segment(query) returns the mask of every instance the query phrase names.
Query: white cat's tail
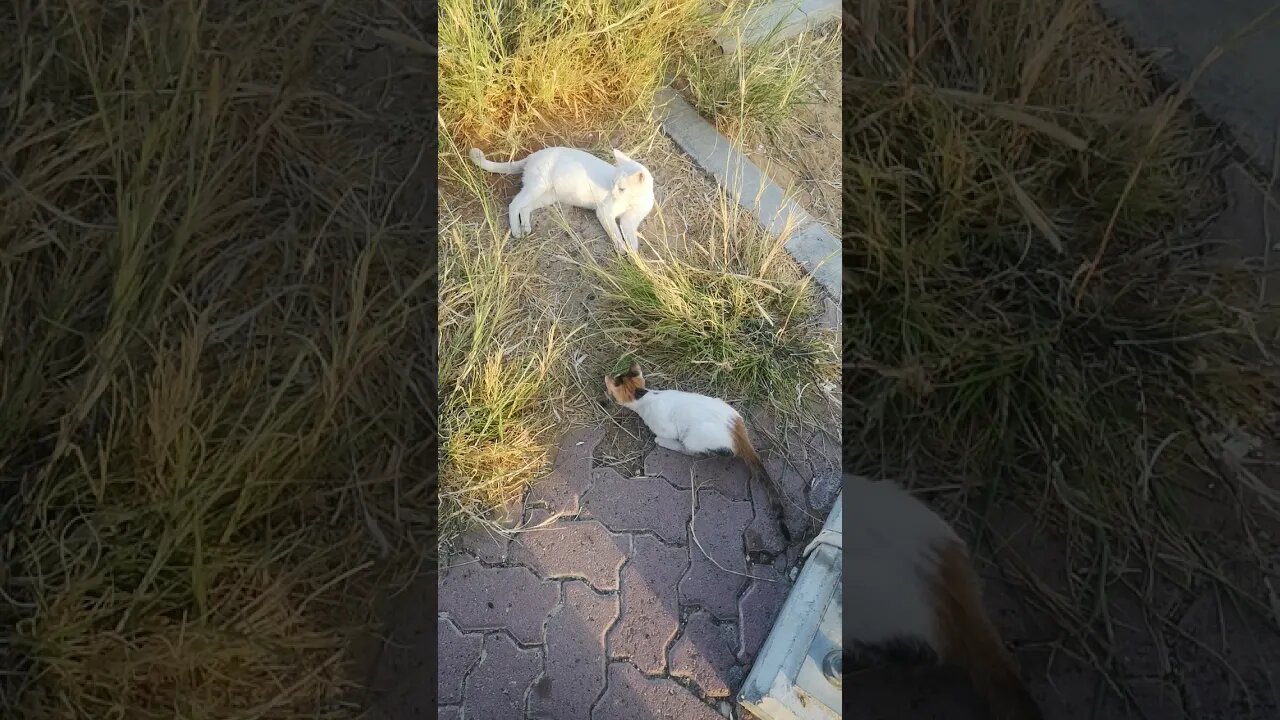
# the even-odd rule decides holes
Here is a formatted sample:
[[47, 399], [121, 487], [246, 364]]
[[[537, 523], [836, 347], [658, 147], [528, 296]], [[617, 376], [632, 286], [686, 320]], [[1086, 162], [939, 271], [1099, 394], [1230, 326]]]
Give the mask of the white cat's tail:
[[515, 174], [522, 171], [528, 159], [527, 157], [519, 160], [505, 163], [498, 162], [494, 162], [487, 160], [483, 152], [477, 148], [472, 148], [469, 152], [469, 157], [476, 165], [485, 170], [491, 172], [505, 174]]
[[778, 489], [774, 480], [769, 474], [765, 466], [750, 441], [744, 421], [739, 417], [734, 419], [731, 428], [732, 445], [734, 453], [744, 461], [750, 470], [752, 477], [759, 480], [769, 495], [773, 511], [776, 515], [780, 533], [785, 541], [790, 542], [791, 534], [786, 524]]

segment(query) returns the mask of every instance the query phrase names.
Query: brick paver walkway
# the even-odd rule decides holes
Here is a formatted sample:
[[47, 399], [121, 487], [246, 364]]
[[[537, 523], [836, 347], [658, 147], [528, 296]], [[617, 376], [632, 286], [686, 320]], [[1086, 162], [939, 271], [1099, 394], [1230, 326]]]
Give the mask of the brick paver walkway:
[[[563, 437], [554, 472], [528, 494], [525, 525], [562, 513], [550, 529], [522, 533], [514, 541], [472, 536], [439, 580], [415, 583], [397, 596], [382, 652], [370, 682], [375, 720], [412, 720], [438, 716], [455, 720], [719, 720], [727, 710], [789, 590], [789, 574], [800, 549], [829, 509], [838, 488], [838, 446], [788, 447], [791, 463], [770, 463], [792, 502], [785, 515], [797, 543], [786, 548], [767, 509], [759, 513], [753, 500], [762, 496], [736, 462], [698, 461], [656, 448], [643, 459], [643, 476], [628, 479], [591, 461], [602, 432], [593, 429]], [[1182, 591], [1158, 579], [1159, 607], [1143, 612], [1137, 598], [1118, 586], [1107, 592], [1107, 612], [1116, 632], [1115, 678], [1124, 683], [1122, 697], [1061, 639], [1061, 630], [998, 571], [991, 549], [977, 554], [986, 604], [1048, 720], [1147, 718], [1236, 720], [1276, 718], [1280, 638], [1267, 622], [1234, 606], [1208, 588]], [[982, 716], [964, 675], [950, 668], [887, 668], [856, 673], [846, 678], [845, 695], [862, 720], [976, 720]], [[999, 541], [995, 554], [1052, 581], [1056, 597], [1070, 597], [1058, 559], [1068, 554], [1021, 509], [1005, 504], [988, 511], [987, 528]], [[422, 616], [423, 597], [438, 592], [440, 616]], [[426, 674], [426, 659], [438, 651], [440, 672], [436, 680]], [[698, 487], [698, 517], [691, 523], [691, 488]], [[1225, 657], [1238, 669], [1229, 674], [1218, 661]]]
[[[598, 428], [571, 433], [562, 439], [554, 471], [527, 497], [526, 526], [562, 514], [549, 528], [526, 532], [509, 541], [477, 536], [466, 541], [464, 553], [450, 558], [439, 582], [438, 646], [440, 663], [438, 686], [440, 716], [471, 720], [665, 720], [716, 720], [728, 714], [727, 702], [738, 689], [788, 590], [788, 570], [828, 513], [839, 482], [837, 445], [825, 440], [771, 466], [789, 498], [786, 521], [796, 543], [784, 546], [760, 488], [751, 488], [742, 463], [720, 459], [697, 460], [658, 448], [644, 458], [645, 476], [627, 479], [611, 469], [592, 466], [591, 455], [604, 433]], [[394, 717], [412, 717], [422, 709], [392, 692], [383, 707]], [[697, 487], [697, 517], [691, 512]]]

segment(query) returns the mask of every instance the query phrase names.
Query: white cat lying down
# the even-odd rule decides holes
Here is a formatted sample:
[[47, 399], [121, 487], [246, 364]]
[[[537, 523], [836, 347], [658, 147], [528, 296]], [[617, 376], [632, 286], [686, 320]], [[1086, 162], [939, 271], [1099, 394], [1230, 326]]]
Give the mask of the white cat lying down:
[[488, 161], [479, 149], [470, 149], [470, 157], [475, 164], [487, 171], [505, 174], [523, 173], [521, 190], [510, 204], [509, 216], [512, 237], [520, 237], [531, 232], [531, 211], [559, 202], [593, 210], [620, 252], [625, 250], [624, 241], [633, 251], [638, 249], [637, 228], [654, 206], [653, 177], [646, 168], [614, 148], [616, 167], [584, 151], [563, 147], [550, 147], [539, 150], [520, 160], [505, 163]]

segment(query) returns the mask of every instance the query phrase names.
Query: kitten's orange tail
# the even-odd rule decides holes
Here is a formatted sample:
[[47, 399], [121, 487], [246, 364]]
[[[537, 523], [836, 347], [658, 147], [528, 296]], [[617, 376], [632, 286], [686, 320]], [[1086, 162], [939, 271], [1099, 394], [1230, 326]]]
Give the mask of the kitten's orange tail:
[[994, 720], [1044, 720], [1041, 711], [1021, 680], [1013, 659], [1008, 652], [983, 607], [977, 577], [964, 546], [959, 541], [949, 540], [938, 551], [938, 571], [933, 589], [934, 610], [941, 643], [940, 653], [943, 661], [959, 666], [967, 671], [975, 687], [983, 697]]
[[773, 510], [777, 517], [779, 530], [783, 538], [788, 544], [791, 540], [791, 534], [786, 525], [777, 485], [771, 476], [751, 443], [744, 421], [739, 417], [734, 420], [731, 429], [731, 434], [734, 453], [746, 463], [753, 479], [759, 479], [769, 495]]

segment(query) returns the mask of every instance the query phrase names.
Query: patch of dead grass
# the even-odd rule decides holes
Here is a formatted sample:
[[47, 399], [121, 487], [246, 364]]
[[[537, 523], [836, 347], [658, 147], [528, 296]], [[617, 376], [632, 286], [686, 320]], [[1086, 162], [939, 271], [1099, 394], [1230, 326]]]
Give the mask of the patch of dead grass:
[[[1256, 306], [1246, 269], [1215, 261], [1212, 248], [1199, 240], [1205, 220], [1223, 200], [1213, 174], [1221, 151], [1180, 106], [1181, 97], [1156, 92], [1150, 67], [1134, 55], [1086, 2], [988, 0], [972, 3], [880, 3], [874, 39], [846, 49], [852, 72], [846, 81], [845, 182], [845, 398], [856, 424], [846, 430], [846, 469], [891, 476], [914, 471], [980, 485], [1039, 510], [1047, 527], [1064, 533], [1090, 557], [1108, 557], [1084, 583], [1100, 583], [1139, 557], [1164, 575], [1230, 583], [1220, 569], [1238, 550], [1194, 529], [1198, 504], [1190, 501], [1182, 483], [1203, 473], [1223, 448], [1213, 432], [1228, 426], [1275, 438], [1267, 416], [1277, 405], [1276, 342], [1258, 330], [1274, 322], [1275, 309]], [[1276, 520], [1276, 489], [1236, 476], [1235, 522], [1245, 531]], [[1108, 637], [1085, 618], [1068, 631], [1104, 648]]]
[[380, 548], [388, 553], [413, 532], [407, 515], [426, 506], [431, 484], [403, 480], [427, 477], [426, 438], [434, 403], [428, 380], [428, 266], [396, 220], [393, 193], [377, 163], [353, 153], [341, 135], [349, 110], [300, 81], [334, 14], [307, 3], [210, 7], [193, 3], [70, 2], [20, 3], [1, 17], [0, 74], [18, 80], [3, 110], [0, 158], [7, 179], [0, 190], [0, 452], [5, 509], [0, 638], [5, 667], [0, 706], [13, 717], [347, 717], [355, 712], [343, 699], [348, 631], [365, 623], [362, 599]]

